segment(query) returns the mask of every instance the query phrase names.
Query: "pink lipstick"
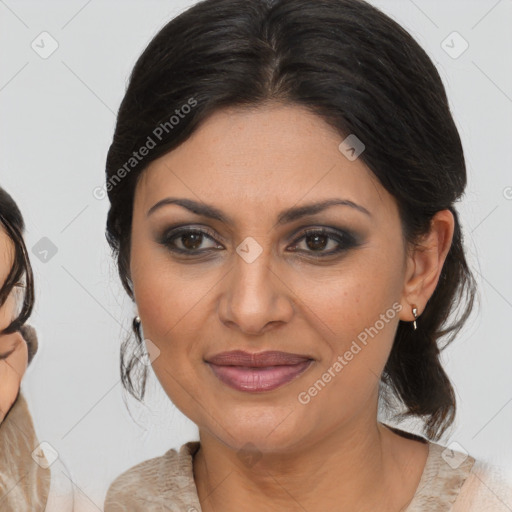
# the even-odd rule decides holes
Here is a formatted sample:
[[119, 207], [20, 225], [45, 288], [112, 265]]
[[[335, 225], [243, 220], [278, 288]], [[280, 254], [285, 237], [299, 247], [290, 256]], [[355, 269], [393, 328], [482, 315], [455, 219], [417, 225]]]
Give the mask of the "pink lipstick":
[[225, 384], [240, 391], [253, 392], [269, 391], [277, 388], [294, 379], [307, 370], [313, 361], [311, 357], [304, 355], [275, 351], [269, 351], [252, 354], [241, 350], [222, 352], [206, 359], [214, 374]]

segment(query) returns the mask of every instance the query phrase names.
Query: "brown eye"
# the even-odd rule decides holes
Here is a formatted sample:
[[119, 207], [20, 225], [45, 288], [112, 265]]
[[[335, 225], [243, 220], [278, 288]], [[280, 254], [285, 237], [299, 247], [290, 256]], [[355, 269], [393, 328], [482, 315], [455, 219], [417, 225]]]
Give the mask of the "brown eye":
[[329, 240], [329, 236], [322, 234], [310, 234], [305, 237], [308, 248], [314, 251], [323, 250], [328, 244]]
[[[223, 247], [215, 243], [215, 239], [207, 232], [203, 230], [186, 228], [179, 228], [167, 232], [162, 238], [160, 243], [170, 250], [174, 252], [193, 255], [208, 252], [213, 249], [219, 249]], [[204, 244], [209, 240], [214, 243], [208, 247], [204, 247]]]
[[[292, 248], [295, 250], [302, 244], [297, 243], [304, 240], [305, 250], [299, 249], [299, 252], [312, 253], [318, 253], [318, 255], [312, 254], [315, 257], [323, 257], [339, 253], [357, 245], [355, 237], [347, 232], [339, 231], [331, 231], [324, 229], [319, 229], [315, 230], [308, 230], [295, 242]], [[325, 250], [329, 248], [330, 246], [331, 250]]]
[[203, 234], [192, 232], [188, 234], [181, 235], [180, 239], [182, 244], [186, 249], [191, 250], [196, 250], [200, 247], [203, 240]]

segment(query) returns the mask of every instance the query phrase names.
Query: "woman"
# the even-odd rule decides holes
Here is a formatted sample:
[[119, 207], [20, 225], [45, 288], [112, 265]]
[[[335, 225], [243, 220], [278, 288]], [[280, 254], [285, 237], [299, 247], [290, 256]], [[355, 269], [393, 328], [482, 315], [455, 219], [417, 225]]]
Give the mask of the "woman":
[[[108, 200], [107, 238], [115, 252], [122, 283], [139, 310], [133, 324], [137, 342], [134, 352], [124, 343], [120, 368], [124, 385], [140, 400], [144, 397], [147, 366], [139, 355], [145, 346], [155, 374], [172, 402], [199, 427], [199, 439], [134, 467], [119, 476], [110, 487], [105, 502], [105, 512], [169, 510], [191, 511], [332, 510], [482, 510], [483, 505], [499, 507], [510, 495], [510, 484], [499, 482], [501, 499], [492, 497], [480, 479], [489, 476], [472, 456], [436, 443], [454, 421], [456, 407], [454, 391], [440, 361], [440, 349], [454, 339], [471, 312], [477, 290], [466, 261], [456, 204], [467, 186], [464, 155], [440, 77], [428, 56], [406, 31], [374, 7], [360, 0], [280, 1], [205, 0], [178, 16], [157, 33], [136, 64], [120, 109], [106, 165]], [[423, 437], [378, 422], [378, 412], [399, 418], [418, 418], [424, 422]]]
[[20, 390], [21, 380], [37, 349], [37, 337], [34, 329], [25, 324], [32, 311], [34, 302], [34, 292], [32, 270], [22, 235], [24, 228], [24, 221], [16, 204], [9, 194], [0, 188], [0, 449], [0, 510], [21, 512], [45, 511], [50, 487], [50, 471], [48, 461], [40, 448], [34, 429], [33, 422], [24, 397]]

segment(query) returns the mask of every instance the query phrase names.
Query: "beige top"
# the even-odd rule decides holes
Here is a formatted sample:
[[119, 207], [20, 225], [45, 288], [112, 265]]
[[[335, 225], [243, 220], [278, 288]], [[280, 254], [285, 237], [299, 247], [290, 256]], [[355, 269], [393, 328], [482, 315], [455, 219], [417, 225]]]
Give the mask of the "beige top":
[[[413, 437], [429, 443], [429, 454], [415, 495], [404, 512], [462, 512], [475, 511], [510, 512], [512, 508], [512, 481], [500, 479], [492, 468], [486, 468], [472, 457], [461, 452], [450, 450], [443, 446], [407, 432], [400, 431], [407, 437]], [[170, 449], [162, 456], [147, 460], [122, 473], [111, 485], [106, 496], [104, 512], [202, 512], [193, 475], [193, 457], [200, 445], [199, 441], [191, 441], [182, 445], [178, 451]]]
[[21, 391], [18, 397], [5, 419], [0, 425], [0, 511], [5, 512], [44, 512], [49, 492], [51, 474], [43, 451], [36, 450], [38, 464], [32, 457], [32, 452], [38, 448], [39, 444], [27, 403]]

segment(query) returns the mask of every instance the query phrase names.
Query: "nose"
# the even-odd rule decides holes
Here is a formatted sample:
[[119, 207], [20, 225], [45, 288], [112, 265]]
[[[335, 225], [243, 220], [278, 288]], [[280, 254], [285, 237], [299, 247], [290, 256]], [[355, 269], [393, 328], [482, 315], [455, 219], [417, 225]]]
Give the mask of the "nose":
[[[279, 272], [276, 265], [272, 265], [272, 257], [269, 247], [263, 247], [257, 258], [246, 257], [243, 251], [235, 255], [232, 269], [223, 281], [223, 288], [219, 306], [219, 314], [222, 322], [229, 327], [239, 329], [243, 334], [257, 335], [290, 322], [294, 312], [293, 293], [290, 286]], [[250, 250], [254, 250], [253, 246]]]

